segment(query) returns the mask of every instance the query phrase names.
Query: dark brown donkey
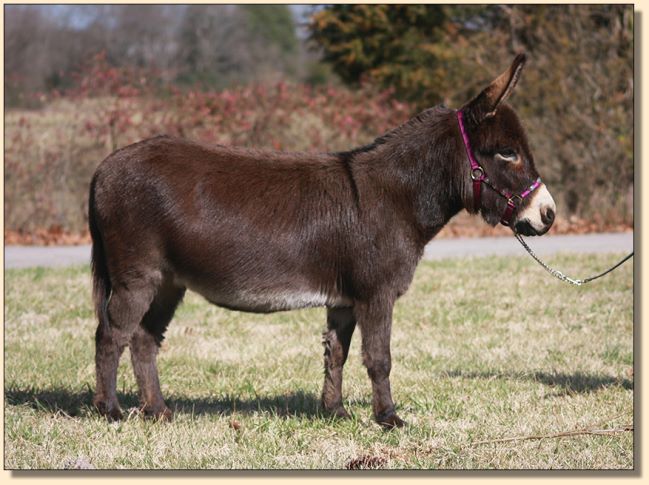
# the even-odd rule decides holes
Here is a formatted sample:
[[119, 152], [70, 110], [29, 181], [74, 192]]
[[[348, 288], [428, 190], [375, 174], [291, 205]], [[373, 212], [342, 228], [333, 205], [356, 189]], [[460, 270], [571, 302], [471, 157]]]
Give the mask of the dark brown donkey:
[[[362, 341], [362, 357], [372, 383], [374, 418], [387, 427], [404, 425], [396, 413], [390, 389], [390, 337], [394, 302], [407, 290], [426, 244], [458, 211], [480, 212], [488, 223], [496, 225], [508, 208], [507, 193], [523, 194], [538, 177], [523, 128], [511, 107], [504, 103], [516, 83], [526, 58], [519, 54], [509, 69], [461, 109], [463, 121], [457, 111], [439, 107], [429, 109], [364, 147], [345, 152], [321, 154], [289, 153], [203, 145], [162, 135], [115, 151], [100, 165], [91, 181], [89, 207], [95, 304], [99, 322], [96, 334], [96, 407], [109, 418], [118, 419], [121, 413], [116, 394], [116, 371], [124, 346], [129, 346], [144, 413], [159, 417], [172, 417], [161, 394], [155, 357], [166, 329], [187, 288], [198, 292], [215, 305], [237, 310], [262, 313], [326, 305], [328, 329], [325, 334], [325, 376], [322, 397], [323, 409], [337, 416], [348, 417], [341, 396], [342, 374], [354, 328], [359, 324]], [[545, 186], [537, 183], [529, 196], [509, 196], [513, 217], [507, 222], [520, 233], [543, 234], [552, 224], [555, 206]], [[472, 176], [484, 187], [476, 196]]]

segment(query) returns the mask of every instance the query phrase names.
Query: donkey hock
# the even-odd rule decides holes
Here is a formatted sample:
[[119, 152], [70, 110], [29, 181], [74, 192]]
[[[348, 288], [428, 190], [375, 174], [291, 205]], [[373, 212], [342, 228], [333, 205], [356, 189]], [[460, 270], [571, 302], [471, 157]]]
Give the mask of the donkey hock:
[[155, 358], [166, 329], [187, 288], [196, 291], [212, 303], [230, 309], [263, 313], [315, 306], [327, 306], [327, 330], [324, 335], [325, 370], [322, 407], [336, 416], [347, 417], [341, 395], [342, 373], [355, 327], [360, 326], [363, 360], [372, 384], [374, 418], [388, 428], [404, 424], [395, 412], [390, 387], [390, 338], [394, 301], [407, 290], [427, 242], [459, 211], [479, 212], [489, 225], [502, 221], [524, 234], [544, 234], [554, 221], [555, 204], [538, 177], [523, 128], [511, 107], [504, 103], [517, 81], [526, 57], [518, 55], [509, 69], [457, 112], [441, 107], [429, 109], [364, 147], [345, 152], [325, 154], [287, 153], [203, 145], [165, 136], [154, 137], [114, 152], [98, 168], [90, 185], [89, 224], [93, 241], [92, 258], [95, 306], [99, 322], [96, 334], [96, 393], [93, 401], [100, 412], [115, 420], [122, 416], [116, 395], [116, 371], [122, 351], [128, 345], [145, 415], [172, 417], [161, 395]]

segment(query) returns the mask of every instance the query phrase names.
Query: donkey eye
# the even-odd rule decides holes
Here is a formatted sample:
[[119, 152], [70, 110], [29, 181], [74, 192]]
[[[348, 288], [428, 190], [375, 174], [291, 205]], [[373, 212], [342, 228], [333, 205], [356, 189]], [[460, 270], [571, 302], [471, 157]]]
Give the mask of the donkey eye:
[[497, 151], [495, 155], [496, 155], [496, 157], [506, 161], [513, 162], [517, 160], [518, 158], [516, 151], [510, 148], [505, 148]]

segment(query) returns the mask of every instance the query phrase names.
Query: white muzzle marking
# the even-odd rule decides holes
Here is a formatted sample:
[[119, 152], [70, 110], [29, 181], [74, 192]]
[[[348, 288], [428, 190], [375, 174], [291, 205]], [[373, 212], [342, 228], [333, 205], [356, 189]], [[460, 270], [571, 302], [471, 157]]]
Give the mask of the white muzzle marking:
[[541, 184], [531, 196], [532, 197], [529, 204], [524, 210], [519, 213], [518, 218], [519, 221], [526, 220], [532, 227], [536, 231], [540, 233], [544, 232], [550, 224], [543, 223], [542, 214], [546, 214], [549, 209], [556, 213], [556, 205], [552, 197], [544, 184]]

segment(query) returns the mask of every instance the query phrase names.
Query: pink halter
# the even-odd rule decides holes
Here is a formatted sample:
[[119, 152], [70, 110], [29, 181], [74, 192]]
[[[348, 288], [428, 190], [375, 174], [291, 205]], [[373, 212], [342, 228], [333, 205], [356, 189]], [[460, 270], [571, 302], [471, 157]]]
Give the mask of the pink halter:
[[473, 193], [474, 209], [476, 213], [480, 208], [481, 187], [483, 183], [491, 188], [500, 195], [507, 199], [507, 206], [501, 218], [501, 223], [506, 226], [510, 226], [513, 214], [517, 207], [514, 199], [519, 199], [519, 203], [532, 192], [542, 184], [540, 177], [525, 190], [519, 194], [512, 194], [510, 191], [498, 188], [492, 184], [486, 175], [483, 167], [477, 161], [473, 155], [470, 144], [464, 125], [463, 118], [463, 114], [461, 110], [457, 110], [457, 117], [464, 144], [471, 166], [471, 177], [473, 181]]

